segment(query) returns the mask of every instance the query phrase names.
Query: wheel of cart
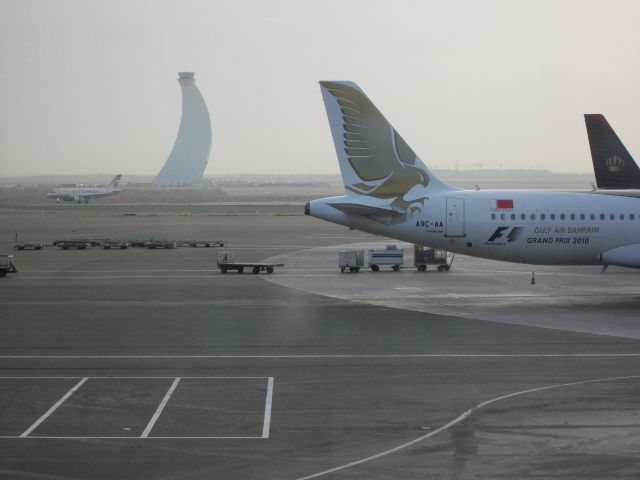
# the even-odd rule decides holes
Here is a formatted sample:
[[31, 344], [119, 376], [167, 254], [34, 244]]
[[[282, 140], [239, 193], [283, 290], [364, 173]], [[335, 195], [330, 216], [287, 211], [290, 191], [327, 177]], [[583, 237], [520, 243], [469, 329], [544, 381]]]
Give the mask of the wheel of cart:
[[227, 272], [227, 270], [226, 266], [221, 266], [220, 269], [221, 273], [226, 274]]
[[427, 266], [422, 264], [417, 266], [417, 270], [420, 272], [423, 272], [427, 270]]
[[399, 271], [400, 271], [400, 265], [393, 265], [392, 268], [392, 270], [396, 272]]
[[340, 266], [341, 273], [344, 273], [345, 272], [345, 268], [347, 267], [342, 266], [341, 268]]
[[266, 270], [268, 274], [270, 274], [274, 272], [274, 270], [273, 266], [270, 266], [266, 267]]
[[357, 273], [361, 270], [360, 269], [359, 267], [351, 267], [350, 266], [349, 271], [353, 273]]
[[376, 264], [372, 264], [370, 267], [373, 272], [378, 272], [379, 270], [379, 266]]
[[243, 266], [239, 266], [237, 269], [238, 273], [242, 274], [244, 270], [244, 267]]
[[255, 274], [259, 274], [260, 270], [260, 267], [256, 266], [254, 268], [253, 266], [252, 273]]

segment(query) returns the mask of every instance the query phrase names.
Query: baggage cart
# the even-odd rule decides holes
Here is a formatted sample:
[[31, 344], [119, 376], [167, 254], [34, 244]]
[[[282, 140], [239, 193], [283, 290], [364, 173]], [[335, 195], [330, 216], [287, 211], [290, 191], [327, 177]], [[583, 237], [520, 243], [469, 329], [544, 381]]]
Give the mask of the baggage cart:
[[365, 256], [364, 250], [347, 250], [339, 252], [339, 266], [342, 273], [344, 273], [347, 269], [351, 272], [356, 273], [360, 271], [360, 268], [363, 268], [365, 264], [364, 260]]
[[373, 272], [378, 272], [381, 265], [390, 265], [393, 271], [399, 271], [404, 261], [404, 249], [398, 249], [397, 246], [392, 244], [393, 245], [387, 245], [385, 249], [382, 250], [378, 249], [369, 249], [369, 266]]
[[269, 274], [274, 272], [275, 267], [284, 267], [284, 263], [253, 263], [237, 262], [235, 252], [230, 251], [216, 252], [217, 261], [217, 265], [221, 273], [226, 273], [234, 270], [241, 274], [246, 269], [251, 269], [252, 273], [255, 274], [265, 271]]
[[0, 255], [0, 277], [5, 277], [9, 273], [18, 273], [14, 263], [14, 259], [13, 255]]
[[423, 245], [416, 244], [414, 247], [414, 264], [418, 271], [426, 271], [428, 265], [437, 266], [437, 270], [441, 272], [444, 271], [449, 271], [455, 256], [456, 255], [451, 252], [441, 249], [427, 247]]

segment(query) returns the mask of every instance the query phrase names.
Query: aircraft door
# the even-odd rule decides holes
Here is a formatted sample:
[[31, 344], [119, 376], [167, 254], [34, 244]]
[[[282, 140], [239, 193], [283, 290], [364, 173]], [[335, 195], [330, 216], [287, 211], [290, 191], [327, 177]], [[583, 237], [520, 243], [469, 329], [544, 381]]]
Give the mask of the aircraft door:
[[446, 219], [445, 236], [450, 237], [461, 237], [465, 236], [464, 221], [464, 199], [458, 198], [446, 198]]

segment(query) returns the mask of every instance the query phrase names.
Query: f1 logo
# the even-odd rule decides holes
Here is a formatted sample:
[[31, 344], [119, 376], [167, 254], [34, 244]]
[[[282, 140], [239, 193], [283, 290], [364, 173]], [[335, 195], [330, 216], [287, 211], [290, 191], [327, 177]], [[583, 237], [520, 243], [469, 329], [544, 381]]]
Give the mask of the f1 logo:
[[487, 241], [490, 242], [496, 242], [499, 238], [502, 243], [512, 242], [516, 240], [519, 236], [519, 234], [523, 227], [507, 227], [501, 226], [496, 229]]

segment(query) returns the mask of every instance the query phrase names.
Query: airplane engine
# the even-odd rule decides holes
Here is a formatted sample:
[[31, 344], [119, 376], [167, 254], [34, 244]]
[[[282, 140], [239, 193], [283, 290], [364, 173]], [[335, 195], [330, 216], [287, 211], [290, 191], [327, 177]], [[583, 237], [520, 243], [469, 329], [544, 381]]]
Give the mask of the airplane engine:
[[636, 268], [640, 268], [640, 244], [631, 244], [606, 251], [601, 254], [601, 260], [604, 265], [612, 265]]

